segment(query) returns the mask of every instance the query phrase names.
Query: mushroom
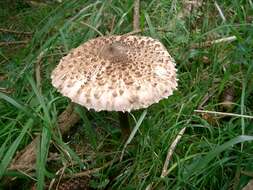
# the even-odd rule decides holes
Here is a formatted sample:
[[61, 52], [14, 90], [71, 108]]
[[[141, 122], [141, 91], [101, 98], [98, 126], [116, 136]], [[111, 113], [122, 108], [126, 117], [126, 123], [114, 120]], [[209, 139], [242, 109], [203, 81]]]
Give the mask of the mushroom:
[[177, 87], [176, 69], [174, 60], [169, 54], [164, 46], [157, 40], [150, 37], [129, 35], [116, 35], [114, 36], [107, 36], [95, 38], [88, 41], [76, 48], [71, 50], [70, 53], [61, 59], [59, 64], [53, 71], [51, 76], [53, 86], [62, 94], [68, 97], [74, 102], [86, 107], [88, 110], [93, 109], [97, 111], [105, 110], [110, 111], [118, 111], [121, 125], [129, 130], [127, 112], [138, 109], [146, 108], [152, 104], [170, 96]]

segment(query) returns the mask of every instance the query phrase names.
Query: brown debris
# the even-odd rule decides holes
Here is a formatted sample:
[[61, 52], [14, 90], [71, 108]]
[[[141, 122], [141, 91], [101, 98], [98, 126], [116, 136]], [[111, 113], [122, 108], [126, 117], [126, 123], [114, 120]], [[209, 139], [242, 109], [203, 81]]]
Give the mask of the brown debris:
[[210, 46], [214, 45], [222, 43], [229, 43], [234, 41], [238, 39], [237, 38], [236, 36], [228, 36], [230, 37], [225, 37], [218, 39], [213, 40], [209, 40], [204, 42], [192, 44], [190, 47], [192, 49], [205, 48], [212, 47]]
[[[54, 183], [52, 187], [48, 184], [46, 184], [46, 188], [44, 189], [53, 190], [90, 190], [89, 184], [90, 178], [88, 177], [81, 177], [83, 178], [78, 178], [70, 179], [59, 181], [56, 183]], [[36, 183], [34, 183], [30, 189], [32, 190], [36, 190]]]
[[37, 137], [33, 139], [34, 140], [21, 151], [19, 153], [18, 151], [10, 166], [8, 169], [11, 170], [20, 170], [24, 171], [29, 170], [29, 171], [34, 169], [35, 168], [36, 160], [36, 151], [37, 145], [39, 141], [39, 136], [37, 136]]
[[202, 113], [200, 114], [202, 118], [202, 119], [206, 120], [209, 124], [213, 126], [216, 125], [217, 125], [218, 121], [218, 118], [215, 116], [211, 114], [207, 113]]
[[181, 11], [181, 12], [178, 13], [177, 18], [182, 19], [183, 19], [191, 15], [192, 12], [197, 10], [198, 9], [202, 6], [203, 2], [202, 0], [183, 0], [182, 5], [183, 3], [183, 7]]
[[232, 87], [225, 89], [222, 95], [221, 105], [223, 109], [227, 110], [231, 110], [233, 108], [234, 104], [235, 95], [235, 91], [233, 87]]
[[3, 81], [7, 79], [8, 77], [6, 75], [2, 75], [1, 73], [0, 77], [0, 81]]
[[7, 93], [5, 94], [10, 94], [14, 92], [14, 89], [8, 88], [6, 88], [0, 87], [0, 92]]
[[0, 42], [0, 46], [16, 45], [25, 45], [30, 41], [26, 40], [21, 40], [23, 41], [12, 41]]
[[0, 34], [1, 32], [4, 33], [9, 33], [21, 35], [29, 35], [29, 36], [33, 34], [32, 32], [28, 32], [18, 31], [10, 29], [0, 28]]
[[251, 179], [245, 187], [244, 186], [242, 190], [253, 190], [253, 178], [252, 181]]
[[[24, 171], [28, 170], [29, 171], [34, 169], [35, 168], [36, 158], [36, 151], [40, 137], [38, 136], [34, 138], [30, 144], [26, 146], [23, 150], [17, 153], [10, 166], [8, 169], [11, 170], [20, 170]], [[74, 112], [74, 105], [70, 104], [61, 114], [58, 119], [58, 126], [60, 130], [62, 135], [66, 134], [70, 129], [71, 127], [77, 123], [80, 119], [79, 115], [78, 114]]]
[[35, 64], [35, 75], [37, 87], [40, 93], [42, 91], [41, 80], [41, 68], [42, 58], [44, 54], [44, 52], [41, 52], [37, 58], [37, 60]]
[[58, 118], [58, 126], [60, 130], [62, 135], [68, 134], [67, 133], [73, 125], [77, 123], [80, 119], [80, 116], [76, 113], [74, 111], [74, 105], [76, 104], [71, 103], [61, 114]]
[[76, 178], [67, 180], [59, 183], [58, 185], [57, 189], [60, 190], [87, 190], [92, 189], [89, 186], [89, 180], [91, 180], [87, 177], [83, 177], [81, 178]]

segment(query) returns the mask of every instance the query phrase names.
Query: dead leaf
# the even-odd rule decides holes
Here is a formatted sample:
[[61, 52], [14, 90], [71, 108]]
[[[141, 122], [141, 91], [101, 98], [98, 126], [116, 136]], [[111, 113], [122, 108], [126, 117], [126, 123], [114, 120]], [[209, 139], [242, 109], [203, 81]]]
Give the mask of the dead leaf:
[[244, 186], [242, 190], [253, 190], [253, 180], [252, 178], [245, 187]]

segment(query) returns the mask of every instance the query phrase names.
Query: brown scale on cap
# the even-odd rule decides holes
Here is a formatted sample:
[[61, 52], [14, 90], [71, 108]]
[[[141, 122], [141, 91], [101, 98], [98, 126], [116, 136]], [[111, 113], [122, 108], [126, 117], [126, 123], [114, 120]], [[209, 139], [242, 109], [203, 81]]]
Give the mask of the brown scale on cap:
[[56, 67], [51, 76], [53, 86], [57, 88], [62, 94], [68, 97], [73, 101], [87, 107], [88, 109], [92, 108], [98, 111], [102, 110], [115, 111], [129, 111], [136, 109], [144, 108], [167, 97], [172, 94], [177, 87], [176, 70], [174, 61], [165, 48], [160, 42], [149, 37], [139, 36], [125, 36], [113, 36], [101, 37], [90, 40], [78, 47], [74, 49], [66, 56], [61, 59], [60, 64]]

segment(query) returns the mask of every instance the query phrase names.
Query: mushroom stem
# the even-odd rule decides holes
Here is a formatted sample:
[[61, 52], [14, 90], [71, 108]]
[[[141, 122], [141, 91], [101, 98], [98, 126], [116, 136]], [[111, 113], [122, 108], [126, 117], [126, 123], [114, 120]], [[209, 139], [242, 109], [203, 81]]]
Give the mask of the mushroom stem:
[[130, 133], [130, 127], [128, 117], [128, 112], [119, 112], [119, 119], [122, 135], [123, 139], [129, 138], [128, 137]]

